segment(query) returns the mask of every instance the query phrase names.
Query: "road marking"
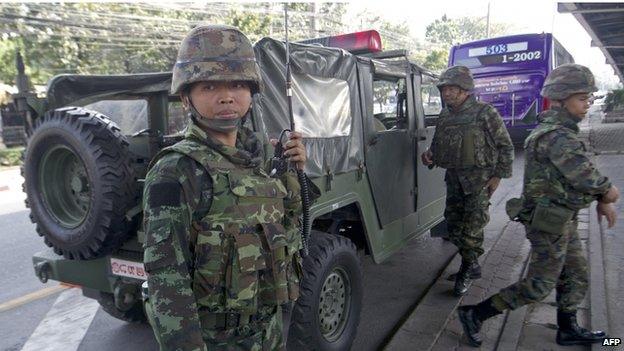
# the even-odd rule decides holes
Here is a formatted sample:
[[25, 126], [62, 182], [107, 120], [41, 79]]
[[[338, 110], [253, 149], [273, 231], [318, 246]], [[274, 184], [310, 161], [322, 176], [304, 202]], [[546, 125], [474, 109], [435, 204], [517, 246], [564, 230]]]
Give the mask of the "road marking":
[[69, 351], [76, 351], [83, 339], [99, 308], [98, 301], [83, 296], [81, 289], [76, 288], [72, 288], [60, 294], [56, 301], [22, 348], [22, 351], [54, 351], [58, 350]]
[[57, 286], [48, 287], [9, 301], [5, 303], [0, 304], [0, 313], [20, 306], [43, 298], [63, 290], [70, 288], [72, 286], [62, 285], [55, 285]]

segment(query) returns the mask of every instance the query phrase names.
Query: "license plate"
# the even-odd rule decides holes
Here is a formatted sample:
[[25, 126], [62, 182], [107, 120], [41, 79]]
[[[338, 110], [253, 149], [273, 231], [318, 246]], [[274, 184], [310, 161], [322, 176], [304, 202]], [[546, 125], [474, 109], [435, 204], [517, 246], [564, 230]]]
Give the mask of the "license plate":
[[143, 263], [139, 262], [130, 261], [116, 258], [111, 258], [110, 261], [111, 270], [114, 275], [138, 279], [143, 280], [147, 280], [147, 273], [145, 272]]

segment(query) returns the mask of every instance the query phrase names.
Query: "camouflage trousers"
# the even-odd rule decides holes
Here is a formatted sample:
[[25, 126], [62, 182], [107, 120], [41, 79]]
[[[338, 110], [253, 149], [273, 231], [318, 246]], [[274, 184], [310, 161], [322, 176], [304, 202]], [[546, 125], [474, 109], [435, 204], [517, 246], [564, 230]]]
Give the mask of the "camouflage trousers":
[[447, 224], [449, 239], [458, 249], [463, 261], [468, 262], [475, 262], [483, 253], [483, 242], [484, 234], [483, 230], [489, 220], [489, 198], [487, 190], [483, 189], [477, 192], [467, 194], [464, 192], [457, 176], [451, 172], [447, 172], [445, 179], [447, 188], [446, 202], [446, 206], [444, 214]]
[[493, 297], [494, 305], [501, 311], [508, 308], [515, 309], [527, 304], [540, 301], [549, 295], [553, 288], [556, 288], [556, 297], [558, 310], [565, 312], [575, 312], [585, 295], [588, 285], [588, 277], [587, 262], [582, 251], [582, 247], [577, 230], [577, 220], [568, 221], [563, 234], [552, 234], [530, 229], [527, 225], [527, 237], [531, 243], [532, 250], [526, 278], [510, 286], [503, 289]]
[[[262, 312], [259, 320], [232, 328], [206, 328], [202, 326], [210, 324], [206, 322], [208, 315], [200, 316], [202, 327], [202, 335], [208, 351], [281, 351], [285, 350], [285, 338], [282, 337], [283, 327], [281, 306], [275, 308], [270, 308], [270, 313]], [[145, 304], [146, 314], [151, 325], [154, 325], [151, 314], [151, 307], [148, 300]], [[169, 351], [162, 347], [157, 333], [154, 333], [162, 351]]]

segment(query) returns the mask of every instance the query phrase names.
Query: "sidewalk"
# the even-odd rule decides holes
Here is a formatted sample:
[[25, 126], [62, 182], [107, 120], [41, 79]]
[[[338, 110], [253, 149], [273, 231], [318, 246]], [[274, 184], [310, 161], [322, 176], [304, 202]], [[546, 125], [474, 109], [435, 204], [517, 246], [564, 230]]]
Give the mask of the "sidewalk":
[[[531, 247], [525, 237], [524, 226], [511, 221], [500, 226], [501, 221], [506, 221], [504, 210], [504, 201], [492, 205], [491, 215], [498, 232], [487, 232], [484, 245], [486, 252], [481, 260], [483, 267], [483, 277], [475, 282], [461, 300], [451, 295], [453, 283], [447, 280], [448, 275], [456, 271], [461, 258], [456, 257], [434, 284], [427, 294], [387, 344], [385, 350], [475, 350], [468, 345], [456, 313], [456, 307], [463, 304], [472, 304], [487, 298], [502, 288], [520, 279], [525, 272]], [[579, 235], [588, 255], [588, 262], [590, 270], [590, 289], [578, 311], [579, 324], [596, 329], [608, 330], [608, 336], [624, 338], [624, 263], [624, 234], [623, 201], [619, 201], [618, 208], [619, 218], [615, 228], [608, 230], [597, 222], [594, 206], [579, 213]], [[624, 347], [602, 347], [599, 343], [591, 347], [583, 346], [563, 347], [555, 344], [556, 328], [556, 312], [555, 291], [543, 301], [487, 320], [482, 329], [484, 342], [479, 350], [624, 350]], [[600, 113], [594, 113], [581, 126], [581, 135], [588, 140], [596, 153], [594, 160], [601, 171], [620, 189], [624, 188], [624, 123], [601, 124]]]

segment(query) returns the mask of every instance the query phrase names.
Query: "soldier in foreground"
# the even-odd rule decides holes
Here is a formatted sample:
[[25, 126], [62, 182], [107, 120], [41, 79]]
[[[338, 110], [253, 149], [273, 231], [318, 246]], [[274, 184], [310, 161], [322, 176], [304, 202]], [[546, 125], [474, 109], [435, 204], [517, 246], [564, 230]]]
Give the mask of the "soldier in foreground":
[[422, 161], [425, 165], [433, 165], [447, 169], [445, 179], [447, 187], [447, 193], [445, 214], [450, 240], [458, 247], [462, 260], [461, 267], [455, 277], [454, 294], [460, 296], [466, 292], [471, 279], [481, 278], [481, 270], [478, 259], [483, 253], [483, 230], [489, 220], [488, 206], [490, 198], [499, 185], [501, 178], [507, 178], [512, 176], [513, 147], [510, 137], [497, 110], [488, 104], [477, 101], [472, 93], [474, 82], [469, 69], [463, 66], [453, 66], [442, 73], [438, 84], [445, 107], [440, 114], [430, 149], [421, 155]]
[[[261, 78], [250, 40], [236, 28], [227, 26], [201, 26], [191, 30], [182, 42], [173, 71], [171, 93], [179, 94], [190, 119], [183, 141], [163, 150], [155, 157], [145, 181], [144, 195], [145, 263], [148, 279], [149, 298], [146, 304], [146, 312], [162, 350], [278, 350], [284, 348], [281, 306], [297, 299], [301, 265], [299, 253], [301, 242], [295, 222], [301, 210], [300, 190], [295, 173], [289, 170], [279, 179], [271, 178], [263, 167], [263, 145], [250, 130], [240, 125], [250, 109], [252, 95], [261, 89]], [[285, 145], [285, 154], [300, 170], [305, 166], [306, 156], [300, 133], [290, 133], [290, 139]]]
[[[539, 117], [540, 124], [529, 136], [525, 142], [526, 158], [522, 199], [512, 199], [508, 204], [509, 216], [525, 224], [527, 236], [532, 246], [530, 262], [526, 278], [504, 289], [477, 305], [461, 306], [458, 310], [459, 317], [471, 345], [478, 346], [482, 343], [479, 333], [483, 321], [504, 311], [542, 300], [556, 287], [558, 333], [555, 341], [561, 345], [588, 344], [600, 341], [605, 337], [605, 332], [588, 330], [578, 326], [576, 318], [577, 305], [583, 300], [588, 285], [587, 264], [577, 232], [577, 214], [580, 209], [588, 207], [594, 200], [599, 201], [596, 208], [599, 218], [606, 216], [609, 228], [615, 224], [616, 214], [613, 203], [619, 199], [619, 191], [603, 176], [595, 168], [585, 154], [585, 146], [578, 138], [578, 124], [585, 116], [590, 106], [591, 94], [597, 90], [592, 73], [586, 67], [575, 64], [567, 64], [554, 69], [546, 79], [541, 94], [552, 101], [552, 109], [541, 113]], [[519, 205], [514, 211], [514, 201]]]

